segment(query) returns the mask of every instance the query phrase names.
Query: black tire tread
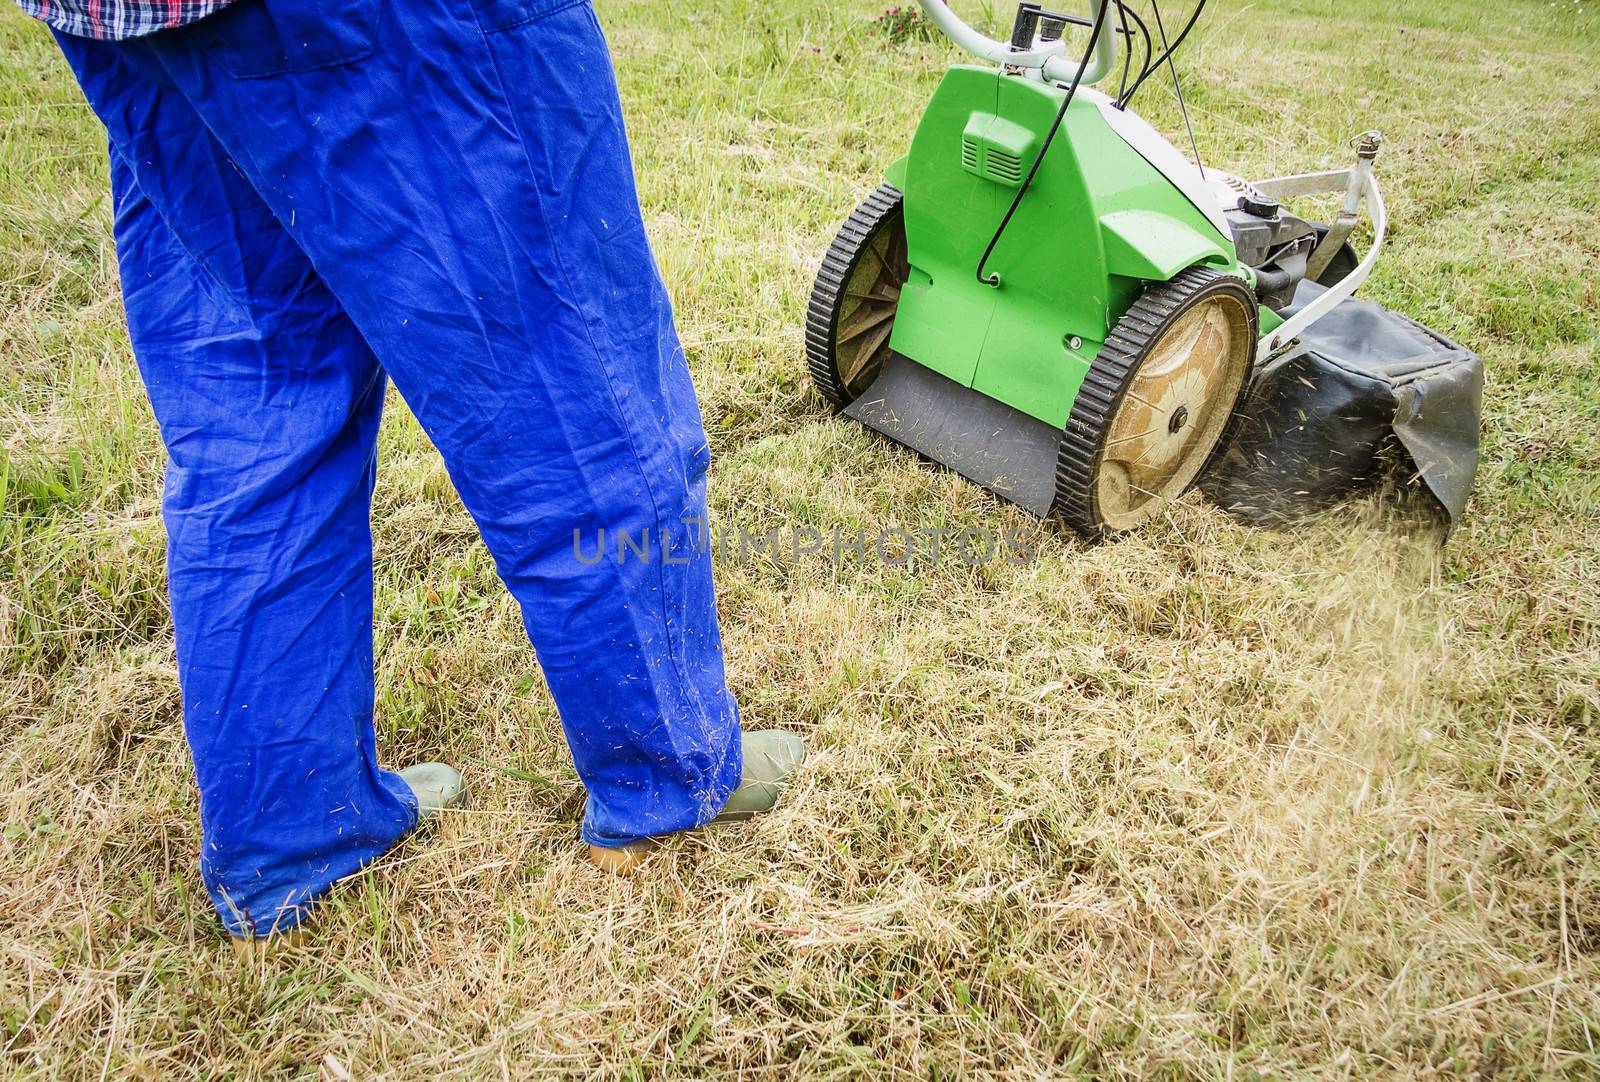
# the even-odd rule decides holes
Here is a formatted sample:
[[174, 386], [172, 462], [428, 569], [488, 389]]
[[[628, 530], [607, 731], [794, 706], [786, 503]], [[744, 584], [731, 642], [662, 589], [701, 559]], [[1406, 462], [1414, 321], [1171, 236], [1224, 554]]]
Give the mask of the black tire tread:
[[863, 252], [879, 229], [901, 212], [903, 196], [895, 186], [885, 183], [874, 191], [850, 215], [841, 226], [825, 255], [815, 281], [808, 306], [805, 330], [805, 350], [811, 378], [819, 391], [834, 407], [843, 409], [852, 399], [838, 371], [834, 343], [845, 286], [854, 272]]

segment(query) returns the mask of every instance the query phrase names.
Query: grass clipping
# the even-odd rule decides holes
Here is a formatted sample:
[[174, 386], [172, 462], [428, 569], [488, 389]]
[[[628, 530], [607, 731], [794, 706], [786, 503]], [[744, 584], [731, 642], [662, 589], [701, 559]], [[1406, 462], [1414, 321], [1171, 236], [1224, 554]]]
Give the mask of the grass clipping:
[[[679, 839], [627, 881], [596, 874], [572, 839], [582, 800], [553, 733], [500, 726], [523, 700], [475, 707], [476, 802], [333, 896], [308, 943], [241, 970], [193, 892], [194, 820], [168, 665], [126, 656], [61, 695], [93, 723], [29, 728], [6, 754], [8, 822], [35, 824], [0, 844], [10, 874], [0, 888], [8, 961], [0, 988], [14, 1066], [82, 1069], [95, 1049], [134, 1069], [230, 1064], [248, 1074], [315, 1065], [325, 1076], [518, 1064], [612, 1075], [739, 1072], [785, 1062], [821, 1070], [970, 1074], [1304, 1072], [1551, 1064], [1593, 1003], [1592, 933], [1581, 924], [1558, 843], [1474, 790], [1477, 772], [1535, 770], [1529, 749], [1478, 747], [1448, 731], [1468, 658], [1455, 656], [1434, 543], [1389, 533], [1358, 513], [1285, 535], [1242, 530], [1194, 503], [1140, 537], [1090, 548], [1050, 532], [1029, 566], [902, 570], [927, 593], [902, 599], [880, 570], [748, 568], [730, 598], [730, 668], [751, 719], [805, 730], [814, 758], [778, 811], [747, 828]], [[461, 644], [429, 657], [441, 684], [468, 683], [480, 660]], [[951, 487], [956, 515], [994, 505]], [[491, 637], [514, 641], [515, 617], [505, 610]]]

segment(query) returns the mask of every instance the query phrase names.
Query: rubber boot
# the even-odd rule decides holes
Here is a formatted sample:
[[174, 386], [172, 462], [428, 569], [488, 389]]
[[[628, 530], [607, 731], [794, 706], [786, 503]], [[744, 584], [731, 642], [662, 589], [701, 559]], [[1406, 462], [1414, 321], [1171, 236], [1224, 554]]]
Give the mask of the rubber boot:
[[[729, 797], [719, 814], [704, 825], [712, 826], [743, 821], [773, 808], [791, 774], [805, 760], [805, 747], [798, 737], [781, 729], [742, 733], [743, 769], [740, 784]], [[645, 856], [660, 845], [667, 835], [612, 848], [589, 846], [591, 860], [603, 870], [615, 874], [630, 874]]]
[[464, 777], [458, 771], [444, 763], [429, 762], [412, 765], [398, 772], [417, 798], [419, 818], [426, 819], [443, 810], [464, 804], [467, 798], [467, 790]]

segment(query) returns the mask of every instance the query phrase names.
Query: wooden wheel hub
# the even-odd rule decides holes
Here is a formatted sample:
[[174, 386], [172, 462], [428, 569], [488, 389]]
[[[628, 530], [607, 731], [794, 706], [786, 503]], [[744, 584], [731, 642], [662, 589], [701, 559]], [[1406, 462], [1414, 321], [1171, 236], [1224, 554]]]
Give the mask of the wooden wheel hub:
[[1126, 529], [1155, 514], [1161, 504], [1182, 494], [1196, 479], [1226, 426], [1251, 362], [1251, 323], [1237, 298], [1230, 293], [1218, 293], [1202, 298], [1161, 331], [1127, 385], [1109, 426], [1097, 482], [1097, 502], [1106, 526], [1116, 530]]

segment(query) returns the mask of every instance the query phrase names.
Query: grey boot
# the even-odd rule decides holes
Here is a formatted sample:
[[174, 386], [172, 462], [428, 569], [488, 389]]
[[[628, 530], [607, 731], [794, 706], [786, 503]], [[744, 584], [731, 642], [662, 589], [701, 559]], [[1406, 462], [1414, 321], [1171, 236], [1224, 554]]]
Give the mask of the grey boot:
[[464, 778], [458, 771], [446, 764], [437, 762], [428, 762], [413, 765], [398, 772], [417, 797], [420, 818], [428, 818], [445, 809], [461, 806], [467, 799], [467, 790]]
[[[743, 821], [773, 808], [793, 771], [805, 761], [805, 746], [797, 736], [781, 729], [742, 733], [743, 766], [740, 784], [729, 797], [720, 813], [706, 825], [713, 825]], [[660, 839], [652, 838], [619, 847], [589, 847], [591, 859], [601, 870], [621, 874], [631, 872], [644, 855], [660, 844]]]
[[742, 735], [743, 765], [740, 784], [730, 796], [720, 812], [708, 825], [742, 821], [769, 810], [775, 805], [789, 776], [804, 762], [806, 751], [803, 743], [796, 735], [780, 730], [766, 730]]

